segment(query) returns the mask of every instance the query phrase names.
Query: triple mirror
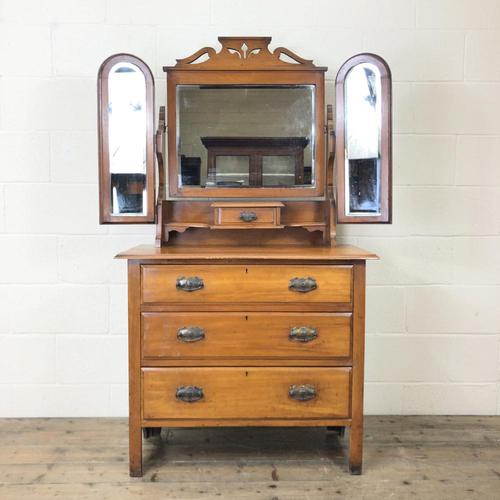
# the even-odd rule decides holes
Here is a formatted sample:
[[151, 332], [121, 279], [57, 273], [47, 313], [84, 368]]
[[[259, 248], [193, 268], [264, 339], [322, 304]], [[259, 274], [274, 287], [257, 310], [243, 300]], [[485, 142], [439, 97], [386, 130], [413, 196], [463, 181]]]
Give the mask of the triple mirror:
[[[271, 67], [266, 71], [243, 71], [231, 57], [227, 69], [196, 62], [196, 54], [172, 67], [164, 68], [167, 74], [168, 173], [159, 171], [160, 193], [168, 192], [171, 198], [200, 198], [325, 199], [327, 179], [334, 177], [327, 169], [327, 158], [335, 153], [327, 150], [324, 90], [324, 74], [325, 70], [295, 56], [301, 67]], [[100, 223], [142, 223], [155, 221], [155, 197], [154, 124], [154, 81], [151, 71], [143, 61], [131, 55], [119, 54], [106, 59], [99, 71]], [[339, 70], [336, 82], [336, 149], [336, 214], [338, 222], [391, 222], [391, 79], [388, 65], [374, 54], [361, 54], [348, 60]], [[251, 62], [257, 52], [237, 55]]]

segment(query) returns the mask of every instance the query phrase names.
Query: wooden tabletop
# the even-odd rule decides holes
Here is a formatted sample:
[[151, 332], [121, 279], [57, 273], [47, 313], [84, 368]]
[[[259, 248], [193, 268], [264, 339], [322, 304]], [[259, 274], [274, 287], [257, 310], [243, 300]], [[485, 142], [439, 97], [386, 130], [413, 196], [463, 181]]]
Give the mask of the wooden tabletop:
[[247, 246], [168, 246], [159, 248], [152, 245], [140, 245], [118, 254], [115, 258], [124, 259], [174, 260], [195, 259], [217, 260], [226, 259], [257, 259], [278, 260], [282, 259], [335, 261], [340, 260], [375, 260], [379, 257], [371, 252], [349, 245], [340, 245], [333, 247], [308, 247], [274, 246], [259, 247]]

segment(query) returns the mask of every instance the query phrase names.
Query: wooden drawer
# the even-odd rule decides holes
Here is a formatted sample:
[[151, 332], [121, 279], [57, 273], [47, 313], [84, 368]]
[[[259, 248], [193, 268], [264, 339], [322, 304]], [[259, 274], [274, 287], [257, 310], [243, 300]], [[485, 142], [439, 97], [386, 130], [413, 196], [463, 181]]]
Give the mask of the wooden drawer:
[[142, 354], [144, 359], [225, 357], [250, 358], [348, 358], [351, 354], [351, 313], [195, 313], [187, 312], [163, 313], [151, 312], [142, 314]]
[[280, 202], [255, 202], [251, 203], [229, 202], [216, 202], [211, 205], [214, 210], [214, 222], [213, 229], [244, 228], [257, 228], [261, 229], [282, 227], [280, 224], [280, 217], [281, 209], [284, 205]]
[[[144, 303], [194, 304], [199, 303], [293, 303], [299, 304], [323, 303], [351, 304], [352, 290], [352, 266], [297, 266], [275, 265], [264, 266], [220, 265], [193, 266], [173, 265], [143, 265], [142, 270], [142, 299]], [[297, 287], [292, 290], [291, 285]]]
[[[284, 419], [347, 418], [350, 414], [349, 400], [350, 378], [350, 368], [313, 368], [293, 367], [287, 368], [219, 367], [217, 368], [144, 368], [142, 372], [143, 380], [143, 419], [150, 419]], [[296, 397], [313, 396], [308, 400], [298, 400], [289, 396], [293, 386]], [[200, 388], [202, 392], [201, 399], [189, 402], [179, 399], [199, 396]], [[312, 396], [311, 389], [316, 393]]]

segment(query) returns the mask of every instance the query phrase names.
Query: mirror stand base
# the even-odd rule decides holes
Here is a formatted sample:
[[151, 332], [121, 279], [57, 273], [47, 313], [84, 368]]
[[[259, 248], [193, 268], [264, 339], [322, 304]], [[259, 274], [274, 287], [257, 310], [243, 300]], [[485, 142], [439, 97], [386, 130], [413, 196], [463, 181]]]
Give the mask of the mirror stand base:
[[292, 245], [297, 246], [335, 246], [335, 221], [334, 206], [331, 200], [291, 201], [282, 202], [272, 201], [227, 201], [221, 202], [182, 200], [164, 200], [157, 205], [157, 221], [155, 247], [186, 245], [195, 246], [236, 246], [244, 244], [250, 246]]

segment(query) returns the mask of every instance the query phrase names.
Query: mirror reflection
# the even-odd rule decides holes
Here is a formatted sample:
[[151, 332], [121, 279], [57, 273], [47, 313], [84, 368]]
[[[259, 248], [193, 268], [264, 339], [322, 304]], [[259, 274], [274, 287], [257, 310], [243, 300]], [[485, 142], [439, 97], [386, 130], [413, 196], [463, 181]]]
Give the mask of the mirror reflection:
[[375, 65], [368, 63], [361, 63], [350, 70], [345, 80], [345, 153], [346, 157], [345, 166], [346, 170], [345, 175], [345, 210], [347, 215], [379, 214], [381, 209], [380, 203], [381, 135], [381, 82], [380, 71]]
[[120, 62], [111, 69], [108, 80], [108, 124], [109, 158], [111, 181], [111, 211], [113, 215], [142, 215], [147, 212], [146, 181], [146, 89], [144, 73], [132, 63]]
[[309, 85], [295, 86], [217, 86], [179, 85], [177, 89], [177, 142], [180, 171], [178, 182], [180, 186], [219, 187], [291, 187], [299, 186], [310, 187], [314, 185], [314, 87]]

